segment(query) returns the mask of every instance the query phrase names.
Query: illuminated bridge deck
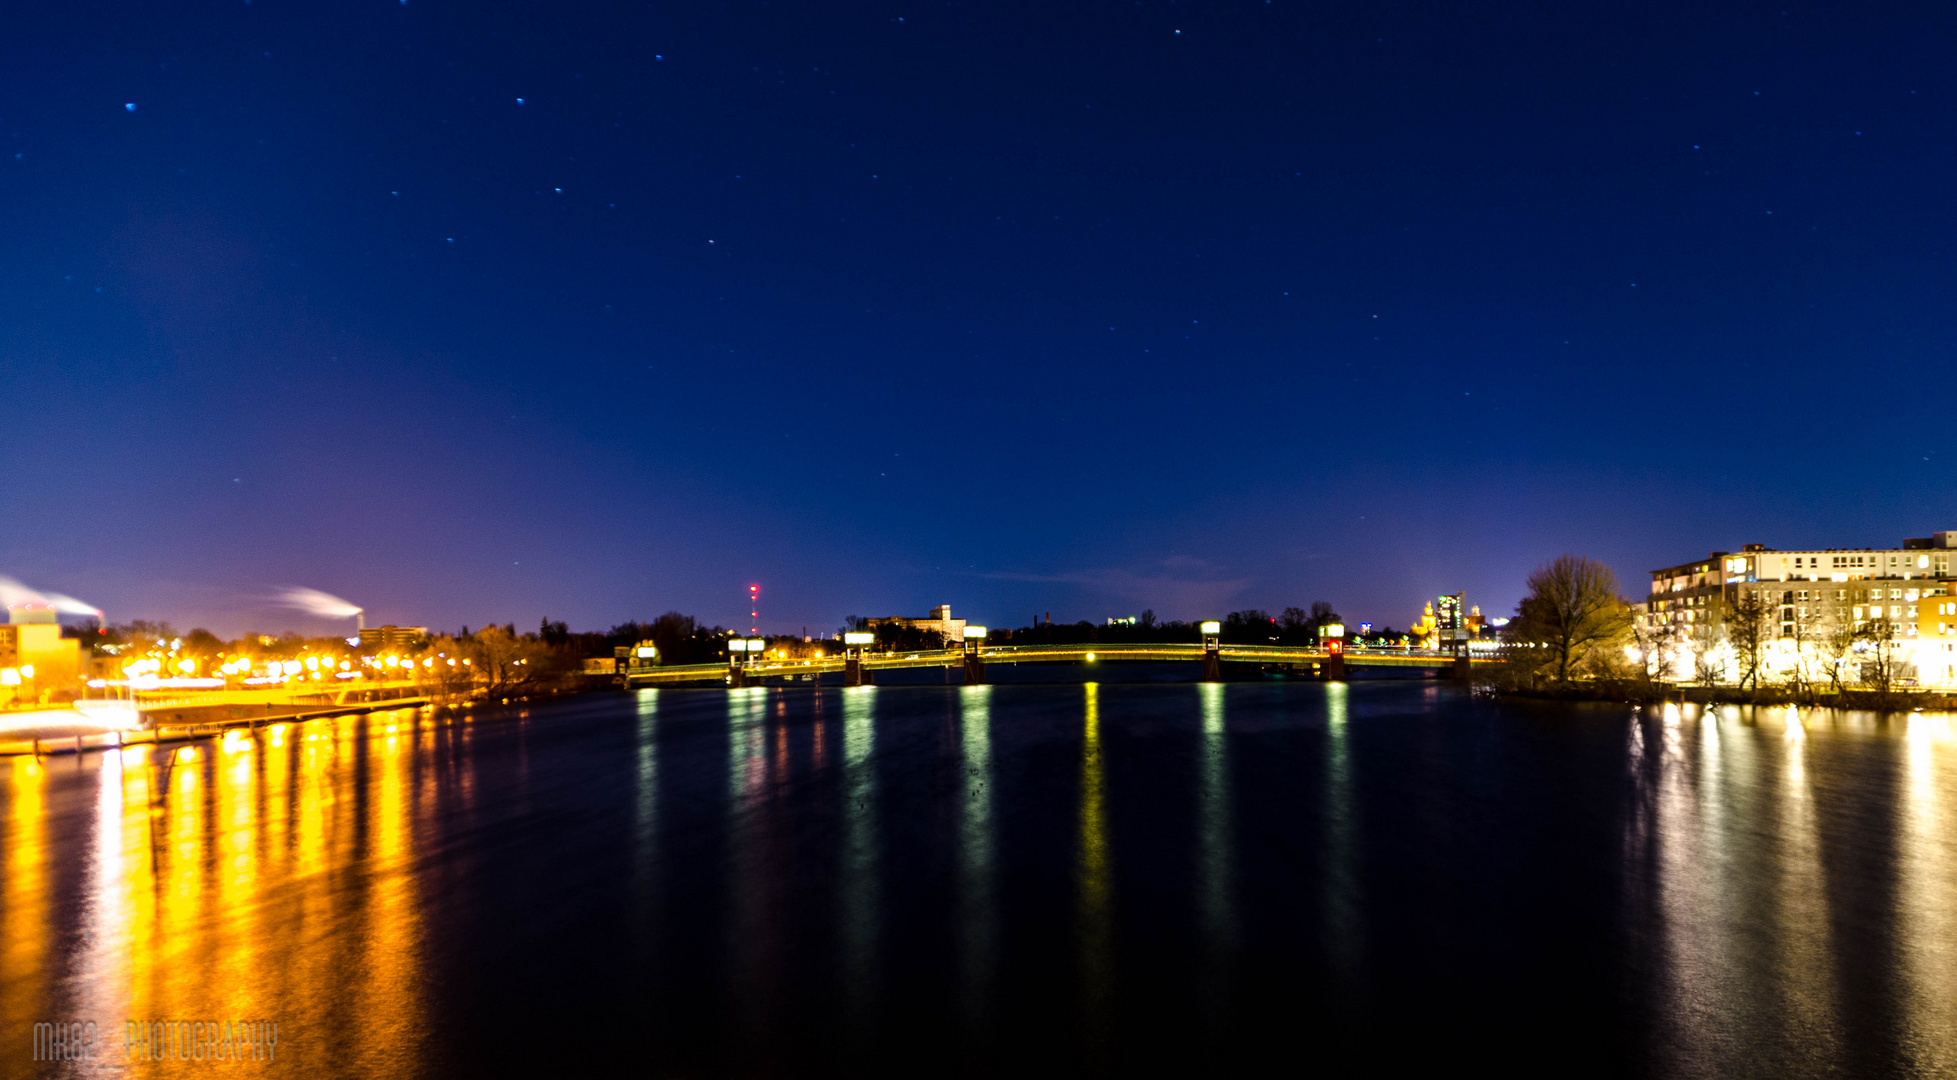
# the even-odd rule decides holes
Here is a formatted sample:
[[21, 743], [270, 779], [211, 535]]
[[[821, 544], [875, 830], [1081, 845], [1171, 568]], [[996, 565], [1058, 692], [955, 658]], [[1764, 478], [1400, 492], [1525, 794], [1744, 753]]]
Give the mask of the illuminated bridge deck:
[[[1201, 644], [1155, 644], [998, 646], [981, 648], [979, 656], [986, 665], [1031, 663], [1052, 664], [1080, 664], [1110, 662], [1188, 662], [1200, 665], [1206, 652]], [[1224, 663], [1271, 665], [1316, 665], [1328, 661], [1331, 653], [1310, 647], [1221, 645], [1217, 657]], [[1345, 666], [1433, 670], [1450, 668], [1458, 658], [1446, 653], [1402, 650], [1349, 650], [1343, 654]], [[806, 678], [845, 671], [846, 661], [841, 655], [814, 659], [763, 660], [742, 666], [746, 680]], [[955, 649], [866, 654], [861, 662], [864, 672], [913, 668], [943, 668], [963, 666], [966, 656], [964, 649]], [[725, 681], [731, 669], [725, 662], [633, 670], [626, 677], [629, 685], [641, 686]], [[1493, 657], [1472, 657], [1469, 664], [1478, 667], [1497, 662]]]

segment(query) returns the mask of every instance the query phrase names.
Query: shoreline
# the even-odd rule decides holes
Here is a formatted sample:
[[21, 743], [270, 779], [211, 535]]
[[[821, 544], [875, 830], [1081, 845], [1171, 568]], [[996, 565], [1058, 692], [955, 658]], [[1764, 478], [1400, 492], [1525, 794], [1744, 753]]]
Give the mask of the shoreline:
[[1585, 683], [1532, 689], [1493, 689], [1493, 697], [1526, 701], [1561, 701], [1633, 704], [1672, 704], [1788, 706], [1870, 711], [1890, 713], [1928, 710], [1957, 712], [1957, 694], [1902, 689], [1885, 692], [1866, 690], [1845, 690], [1838, 692], [1800, 692], [1772, 687], [1748, 691], [1737, 688], [1628, 683]]

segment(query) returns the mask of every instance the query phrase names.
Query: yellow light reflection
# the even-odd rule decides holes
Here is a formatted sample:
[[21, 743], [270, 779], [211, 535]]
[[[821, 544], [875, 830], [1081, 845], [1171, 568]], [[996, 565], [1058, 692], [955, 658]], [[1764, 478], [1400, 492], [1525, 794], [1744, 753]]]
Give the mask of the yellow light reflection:
[[[408, 739], [363, 740], [374, 795], [366, 818], [371, 839], [370, 884], [367, 900], [361, 1004], [362, 1020], [356, 1030], [375, 1033], [371, 1040], [362, 1039], [362, 1062], [368, 1075], [395, 1075], [414, 1070], [423, 1059], [413, 1050], [422, 1033], [421, 1002], [419, 994], [421, 933], [415, 863], [413, 796], [414, 746]], [[412, 722], [412, 714], [397, 714], [400, 723]], [[349, 738], [356, 733], [352, 724], [345, 730]]]
[[121, 753], [105, 752], [94, 759], [96, 788], [95, 811], [91, 825], [87, 898], [80, 912], [82, 931], [79, 953], [73, 959], [78, 1010], [85, 1015], [120, 1018], [129, 1016], [129, 936], [131, 920], [124, 885], [128, 859], [124, 828], [125, 772]]
[[[50, 1015], [47, 993], [50, 973], [47, 969], [50, 926], [46, 844], [45, 771], [38, 759], [23, 754], [9, 759], [4, 840], [4, 880], [0, 880], [0, 941], [0, 1013], [11, 1039], [17, 1032], [24, 1039], [31, 1019]], [[18, 1056], [22, 1044], [17, 1042], [5, 1051]]]
[[1097, 683], [1085, 683], [1083, 742], [1080, 791], [1078, 858], [1076, 869], [1084, 1050], [1091, 1067], [1097, 1071], [1106, 1063], [1111, 1031], [1113, 985], [1111, 880]]

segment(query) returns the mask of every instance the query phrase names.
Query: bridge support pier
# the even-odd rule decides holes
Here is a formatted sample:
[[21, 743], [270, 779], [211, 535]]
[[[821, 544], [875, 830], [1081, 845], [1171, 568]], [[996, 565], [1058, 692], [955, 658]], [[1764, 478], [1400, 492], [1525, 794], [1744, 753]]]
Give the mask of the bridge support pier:
[[1463, 654], [1458, 656], [1453, 660], [1450, 670], [1450, 678], [1454, 681], [1466, 684], [1471, 681], [1471, 668], [1469, 655]]
[[1321, 680], [1326, 681], [1346, 681], [1347, 675], [1345, 659], [1341, 652], [1333, 652], [1320, 664]]
[[728, 688], [741, 688], [745, 686], [745, 670], [739, 665], [730, 665], [727, 681]]
[[850, 657], [845, 660], [844, 684], [847, 688], [870, 684], [869, 673], [864, 670], [861, 658]]
[[964, 685], [981, 685], [985, 683], [984, 662], [975, 650], [968, 650], [964, 658]]
[[1221, 682], [1221, 678], [1219, 650], [1213, 646], [1205, 649], [1202, 661], [1202, 667], [1201, 682]]

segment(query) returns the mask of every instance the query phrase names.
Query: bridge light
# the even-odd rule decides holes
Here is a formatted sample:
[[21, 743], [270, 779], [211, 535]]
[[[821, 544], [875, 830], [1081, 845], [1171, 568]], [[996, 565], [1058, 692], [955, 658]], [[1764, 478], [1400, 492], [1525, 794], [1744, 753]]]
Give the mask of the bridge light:
[[1205, 635], [1216, 635], [1220, 633], [1221, 625], [1219, 621], [1205, 621], [1200, 624], [1200, 632]]
[[963, 629], [963, 639], [967, 641], [982, 640], [988, 635], [988, 627], [967, 625]]
[[748, 642], [743, 639], [730, 639], [727, 643], [728, 649], [732, 652], [746, 652], [748, 647]]
[[656, 657], [657, 653], [656, 647], [650, 646], [641, 646], [636, 649], [636, 656], [643, 659], [650, 659]]
[[1333, 623], [1323, 625], [1319, 632], [1321, 637], [1326, 638], [1342, 638], [1346, 632], [1343, 624]]
[[766, 649], [766, 643], [764, 639], [756, 638], [752, 638], [747, 641], [747, 648], [750, 653], [764, 653]]
[[846, 632], [843, 637], [845, 645], [859, 646], [871, 644], [874, 640], [874, 634], [867, 632]]

